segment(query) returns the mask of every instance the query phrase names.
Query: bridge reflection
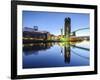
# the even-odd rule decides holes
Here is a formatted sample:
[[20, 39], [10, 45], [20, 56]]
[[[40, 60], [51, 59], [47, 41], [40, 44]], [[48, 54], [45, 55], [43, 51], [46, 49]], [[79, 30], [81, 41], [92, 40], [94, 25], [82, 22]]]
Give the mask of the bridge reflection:
[[[83, 47], [77, 46], [76, 45], [77, 43], [81, 43], [83, 41], [79, 42], [72, 42], [74, 43], [70, 42], [56, 42], [42, 43], [44, 42], [38, 43], [24, 44], [23, 46], [23, 50], [25, 55], [37, 54], [38, 56], [39, 52], [40, 51], [44, 51], [49, 49], [55, 45], [58, 45], [60, 47], [60, 51], [62, 52], [60, 52], [64, 58], [64, 62], [68, 64], [70, 64], [71, 56], [71, 51], [72, 53], [71, 48], [72, 47], [80, 49], [86, 50], [90, 51], [88, 49]], [[80, 56], [82, 57], [81, 54]], [[77, 54], [78, 54], [78, 53], [77, 52]], [[83, 57], [84, 57], [84, 56], [83, 55]]]

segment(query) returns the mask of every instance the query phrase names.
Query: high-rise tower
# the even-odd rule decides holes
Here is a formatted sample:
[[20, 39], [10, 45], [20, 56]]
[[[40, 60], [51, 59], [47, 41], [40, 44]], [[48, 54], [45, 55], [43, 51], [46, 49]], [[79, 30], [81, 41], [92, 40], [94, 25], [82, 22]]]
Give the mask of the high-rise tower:
[[69, 38], [70, 37], [71, 29], [71, 20], [68, 16], [68, 18], [65, 18], [65, 19], [64, 32], [65, 38]]

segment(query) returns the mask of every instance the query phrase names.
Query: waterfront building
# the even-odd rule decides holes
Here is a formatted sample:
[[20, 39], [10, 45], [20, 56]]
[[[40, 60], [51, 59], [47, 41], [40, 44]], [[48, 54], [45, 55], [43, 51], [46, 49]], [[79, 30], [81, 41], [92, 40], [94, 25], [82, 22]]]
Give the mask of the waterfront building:
[[71, 20], [68, 16], [68, 18], [65, 18], [65, 22], [64, 29], [65, 31], [64, 32], [65, 38], [69, 38], [70, 37], [71, 29]]
[[23, 39], [26, 40], [47, 40], [51, 39], [51, 36], [49, 32], [45, 31], [40, 31], [35, 27], [36, 28], [31, 28], [25, 27], [23, 30]]

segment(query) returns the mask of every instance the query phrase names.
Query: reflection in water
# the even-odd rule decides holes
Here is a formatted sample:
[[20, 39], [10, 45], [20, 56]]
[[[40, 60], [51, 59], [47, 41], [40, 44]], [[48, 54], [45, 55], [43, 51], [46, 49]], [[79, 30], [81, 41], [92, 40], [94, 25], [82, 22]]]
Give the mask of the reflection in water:
[[[58, 44], [60, 45], [58, 46], [61, 46], [61, 53], [63, 54], [64, 52], [64, 62], [69, 64], [70, 62], [71, 53], [70, 52], [70, 42], [62, 42]], [[63, 53], [63, 49], [64, 47], [64, 51]], [[62, 49], [62, 47], [63, 47], [63, 48]]]
[[[34, 54], [39, 52], [37, 51], [44, 51], [50, 48], [54, 45], [56, 44], [54, 43], [33, 43], [31, 44], [24, 44], [23, 47], [23, 51], [24, 51], [26, 55], [30, 55], [30, 50], [31, 51], [33, 51], [31, 53]], [[70, 63], [70, 54], [71, 56], [70, 51], [70, 42], [64, 42], [60, 43], [56, 43], [61, 46], [61, 54], [65, 53], [64, 54], [64, 62], [66, 63]], [[64, 52], [63, 50], [64, 47]], [[29, 53], [28, 54], [28, 52], [29, 52]]]
[[36, 52], [44, 50], [44, 51], [52, 47], [54, 43], [33, 43], [29, 44], [24, 44], [23, 46], [23, 50], [27, 56], [29, 54], [30, 55], [30, 53], [27, 53], [31, 51], [32, 51], [32, 55], [33, 54]]
[[72, 50], [73, 53], [85, 59], [89, 59], [89, 57], [84, 57], [86, 56], [81, 55], [76, 52]]
[[64, 58], [65, 60], [64, 61], [68, 63], [70, 63], [70, 55], [71, 57], [70, 50], [70, 43], [66, 43], [68, 44], [64, 47]]
[[[23, 68], [35, 68], [50, 67], [57, 67], [72, 66], [82, 66], [89, 65], [89, 47], [87, 48], [84, 47], [88, 45], [86, 45], [83, 47], [81, 46], [82, 42], [76, 42], [78, 43], [72, 42], [74, 43], [70, 42], [45, 42], [47, 43], [40, 42], [42, 43], [38, 43], [24, 44], [23, 47]], [[60, 56], [59, 54], [60, 52]]]

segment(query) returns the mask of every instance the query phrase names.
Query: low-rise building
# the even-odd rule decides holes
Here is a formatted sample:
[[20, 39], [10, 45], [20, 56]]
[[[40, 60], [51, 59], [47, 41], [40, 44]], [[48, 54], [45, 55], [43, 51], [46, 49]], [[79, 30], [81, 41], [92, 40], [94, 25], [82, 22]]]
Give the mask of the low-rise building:
[[23, 39], [26, 40], [28, 39], [33, 40], [50, 40], [51, 38], [51, 36], [49, 32], [45, 31], [40, 31], [33, 28], [31, 28], [25, 27], [23, 30]]

